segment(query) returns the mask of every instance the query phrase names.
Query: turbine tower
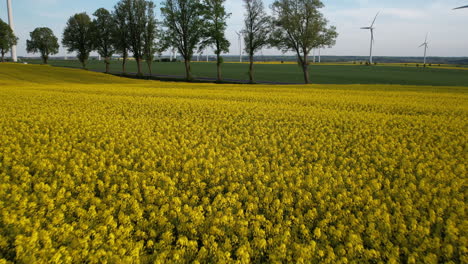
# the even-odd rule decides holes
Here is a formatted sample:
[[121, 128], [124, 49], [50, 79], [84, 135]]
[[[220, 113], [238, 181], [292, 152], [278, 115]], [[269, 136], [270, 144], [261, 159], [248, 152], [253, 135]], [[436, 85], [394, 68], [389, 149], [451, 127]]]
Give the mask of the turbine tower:
[[[11, 0], [7, 0], [8, 18], [10, 27], [14, 33], [14, 27], [13, 14], [11, 4]], [[13, 62], [17, 62], [17, 56], [16, 49], [16, 45], [15, 45], [11, 47], [11, 57], [13, 61]]]
[[238, 35], [239, 53], [240, 51], [240, 63], [242, 63], [242, 42], [241, 38], [242, 34], [236, 31], [235, 33]]
[[454, 8], [454, 10], [461, 9], [468, 8], [468, 5], [464, 6], [462, 6], [460, 7]]
[[418, 47], [423, 47], [424, 45], [424, 65], [426, 65], [426, 57], [428, 45], [427, 38], [428, 38], [428, 34], [426, 34], [425, 42]]
[[373, 21], [371, 25], [372, 26], [367, 27], [363, 27], [360, 29], [366, 29], [370, 30], [371, 34], [370, 50], [370, 54], [369, 61], [371, 65], [373, 62], [373, 58], [372, 54], [374, 41], [374, 25], [378, 15], [379, 15], [379, 12], [378, 12]]

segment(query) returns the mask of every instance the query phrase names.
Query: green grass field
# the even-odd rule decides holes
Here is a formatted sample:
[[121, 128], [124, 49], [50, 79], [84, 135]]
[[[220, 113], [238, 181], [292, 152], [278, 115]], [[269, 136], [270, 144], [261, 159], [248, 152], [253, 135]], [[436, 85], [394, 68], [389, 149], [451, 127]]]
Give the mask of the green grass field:
[[[463, 69], [451, 69], [393, 66], [378, 66], [344, 65], [310, 65], [311, 82], [318, 84], [390, 84], [413, 85], [452, 86], [468, 86], [468, 71]], [[261, 82], [296, 83], [303, 83], [303, 78], [301, 70], [297, 65], [291, 64], [255, 64], [255, 71], [256, 81]], [[223, 66], [223, 77], [226, 79], [243, 80], [247, 80], [248, 65], [237, 63], [225, 63]], [[153, 74], [175, 76], [184, 76], [184, 67], [183, 63], [157, 63], [155, 62], [153, 66]], [[216, 67], [214, 63], [194, 62], [191, 67], [196, 78], [204, 77], [212, 78], [216, 78]], [[51, 60], [50, 64], [54, 66], [80, 68], [81, 66], [79, 62], [74, 60], [63, 61], [57, 60]], [[88, 69], [92, 70], [103, 71], [105, 68], [103, 61], [92, 61], [88, 62]], [[118, 61], [113, 61], [111, 65], [111, 71], [114, 73], [120, 73], [122, 64]], [[127, 66], [127, 72], [136, 72], [136, 63], [133, 61], [128, 61]], [[27, 62], [35, 64], [41, 63], [39, 60], [30, 60]], [[143, 70], [147, 73], [146, 63]]]

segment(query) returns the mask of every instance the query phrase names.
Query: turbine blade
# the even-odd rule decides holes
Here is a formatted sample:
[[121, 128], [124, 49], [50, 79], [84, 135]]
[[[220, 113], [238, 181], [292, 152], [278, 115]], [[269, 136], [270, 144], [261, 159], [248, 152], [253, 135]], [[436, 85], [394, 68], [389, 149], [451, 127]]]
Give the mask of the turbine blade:
[[377, 18], [380, 12], [380, 10], [376, 15], [372, 23], [371, 27], [373, 27], [373, 25], [374, 25]]
[[427, 43], [428, 33], [426, 34], [425, 43]]
[[420, 45], [419, 48], [424, 46], [426, 44], [424, 43]]
[[462, 6], [460, 7], [454, 8], [454, 10], [461, 9], [468, 8], [468, 5], [464, 6]]
[[372, 29], [369, 27], [361, 27], [361, 29]]

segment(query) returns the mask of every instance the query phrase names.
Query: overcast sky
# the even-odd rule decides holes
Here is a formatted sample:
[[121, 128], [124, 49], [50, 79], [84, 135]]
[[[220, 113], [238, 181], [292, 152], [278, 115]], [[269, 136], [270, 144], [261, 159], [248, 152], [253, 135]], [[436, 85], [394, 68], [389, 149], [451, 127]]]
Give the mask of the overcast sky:
[[[468, 0], [322, 0], [325, 6], [322, 10], [331, 25], [336, 25], [339, 35], [336, 45], [332, 48], [321, 51], [325, 55], [368, 55], [370, 36], [370, 32], [359, 28], [369, 26], [377, 12], [381, 12], [375, 25], [376, 29], [376, 39], [374, 55], [379, 56], [422, 56], [423, 49], [417, 47], [424, 42], [425, 34], [429, 32], [429, 56], [468, 56], [468, 9], [451, 10], [456, 7], [468, 4]], [[65, 25], [68, 18], [75, 13], [84, 12], [91, 14], [98, 8], [103, 7], [111, 10], [118, 0], [11, 0], [15, 19], [15, 28], [19, 39], [18, 56], [26, 56], [25, 43], [29, 37], [29, 33], [36, 27], [50, 27], [60, 39]], [[227, 10], [232, 13], [227, 33], [231, 46], [230, 54], [239, 54], [237, 37], [235, 31], [241, 30], [244, 12], [242, 0], [226, 0]], [[6, 0], [0, 0], [0, 18], [7, 22]], [[264, 50], [263, 54], [282, 54], [276, 50]], [[273, 0], [263, 0], [268, 11]], [[158, 11], [161, 0], [156, 0]], [[65, 50], [61, 49], [60, 55], [65, 55]]]

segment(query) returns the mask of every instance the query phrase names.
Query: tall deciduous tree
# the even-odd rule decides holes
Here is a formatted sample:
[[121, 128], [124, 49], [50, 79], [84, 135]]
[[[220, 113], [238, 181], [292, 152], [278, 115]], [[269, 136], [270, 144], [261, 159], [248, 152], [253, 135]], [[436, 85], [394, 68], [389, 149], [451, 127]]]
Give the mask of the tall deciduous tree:
[[11, 47], [17, 44], [18, 38], [15, 36], [13, 31], [9, 25], [2, 20], [0, 18], [0, 45], [1, 61], [3, 62], [5, 61], [4, 57], [7, 52], [10, 51]]
[[49, 56], [59, 53], [59, 47], [58, 38], [54, 35], [52, 29], [45, 27], [36, 28], [36, 29], [30, 33], [31, 40], [27, 40], [27, 53], [40, 53], [44, 64], [48, 63]]
[[246, 12], [244, 20], [244, 28], [242, 32], [244, 36], [245, 47], [245, 51], [248, 53], [250, 62], [249, 71], [249, 79], [252, 84], [254, 81], [254, 71], [253, 67], [254, 61], [254, 55], [256, 52], [269, 44], [269, 35], [271, 27], [271, 19], [265, 11], [264, 6], [262, 0], [243, 0], [245, 5]]
[[146, 12], [147, 11], [149, 2], [144, 0], [129, 0], [130, 5], [128, 11], [128, 25], [130, 45], [130, 50], [137, 63], [138, 71], [138, 75], [143, 75], [141, 62], [144, 58], [144, 44], [145, 42], [144, 37], [147, 25], [147, 21]]
[[114, 20], [113, 44], [116, 52], [122, 56], [122, 71], [125, 75], [126, 71], [126, 64], [129, 54], [130, 45], [129, 22], [128, 18], [130, 5], [131, 0], [121, 0], [115, 7], [115, 9], [112, 15]]
[[221, 54], [229, 52], [230, 42], [226, 38], [225, 33], [227, 26], [226, 20], [232, 15], [226, 12], [226, 10], [224, 6], [225, 0], [204, 0], [205, 20], [207, 22], [206, 29], [206, 33], [207, 39], [203, 42], [204, 46], [213, 46], [217, 57], [217, 81], [222, 82], [222, 76], [221, 69], [222, 59]]
[[77, 52], [77, 57], [81, 63], [84, 69], [86, 65], [90, 53], [93, 49], [92, 23], [90, 17], [85, 13], [79, 13], [69, 18], [65, 29], [63, 35], [62, 44], [67, 48], [68, 52]]
[[192, 80], [192, 76], [190, 63], [194, 53], [194, 50], [200, 46], [202, 40], [205, 35], [205, 28], [206, 24], [203, 17], [204, 7], [199, 0], [165, 0], [162, 5], [161, 11], [164, 18], [163, 24], [166, 28], [166, 32], [165, 41], [170, 42], [165, 46], [170, 47], [176, 47], [184, 59], [185, 63], [186, 77], [187, 80]]
[[98, 53], [104, 60], [106, 67], [106, 73], [110, 72], [109, 71], [110, 61], [115, 51], [113, 44], [113, 33], [115, 32], [114, 25], [114, 21], [112, 16], [110, 12], [106, 9], [100, 7], [93, 15], [95, 18], [92, 23], [93, 27], [93, 44]]
[[313, 49], [327, 46], [332, 47], [335, 43], [338, 35], [334, 26], [328, 27], [328, 22], [319, 9], [325, 6], [320, 0], [275, 0], [272, 6], [274, 16], [273, 20], [274, 30], [272, 36], [272, 41], [273, 45], [284, 51], [293, 51], [297, 53], [298, 59], [303, 71], [305, 83], [310, 83], [309, 70], [309, 63], [308, 56]]
[[147, 8], [145, 13], [146, 21], [146, 25], [144, 33], [144, 58], [147, 64], [150, 75], [152, 74], [152, 66], [155, 56], [158, 51], [157, 45], [156, 41], [158, 32], [157, 29], [157, 22], [154, 11], [155, 5], [153, 2], [148, 2]]

